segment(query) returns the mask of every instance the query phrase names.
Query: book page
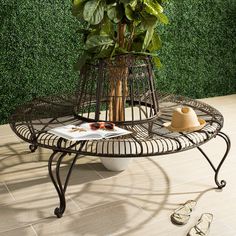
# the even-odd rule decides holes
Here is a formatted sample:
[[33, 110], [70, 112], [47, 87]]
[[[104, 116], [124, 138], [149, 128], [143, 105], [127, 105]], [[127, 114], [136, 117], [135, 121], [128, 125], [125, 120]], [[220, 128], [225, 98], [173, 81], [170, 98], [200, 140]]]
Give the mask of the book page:
[[80, 131], [82, 130], [76, 130], [79, 126], [72, 125], [68, 125], [66, 126], [59, 127], [49, 130], [48, 132], [63, 138], [70, 140], [87, 140], [96, 139], [100, 139], [102, 138], [101, 134], [97, 133], [92, 132], [94, 131], [86, 130], [87, 129]]
[[131, 133], [130, 131], [126, 130], [120, 128], [115, 126], [113, 130], [102, 129], [92, 130], [89, 125], [89, 123], [84, 123], [79, 126], [72, 125], [68, 125], [60, 127], [55, 128], [48, 131], [48, 132], [63, 138], [70, 140], [95, 140], [105, 138], [110, 138], [118, 136], [125, 135]]

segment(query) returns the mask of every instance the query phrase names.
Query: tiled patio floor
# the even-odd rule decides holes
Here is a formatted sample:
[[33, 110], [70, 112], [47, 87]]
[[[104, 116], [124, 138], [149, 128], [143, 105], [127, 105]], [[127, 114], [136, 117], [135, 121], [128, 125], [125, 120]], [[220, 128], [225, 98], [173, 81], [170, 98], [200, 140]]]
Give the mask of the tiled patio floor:
[[[24, 236], [47, 235], [86, 235], [93, 236], [116, 235], [179, 236], [186, 235], [188, 231], [194, 224], [202, 213], [207, 212], [213, 213], [214, 219], [211, 229], [210, 236], [236, 236], [236, 230], [236, 106], [236, 95], [212, 98], [202, 100], [221, 111], [225, 118], [225, 125], [223, 130], [230, 136], [232, 143], [231, 151], [220, 172], [220, 178], [227, 180], [227, 185], [223, 191], [214, 189], [215, 185], [213, 172], [207, 162], [196, 149], [173, 155], [138, 159], [133, 161], [126, 171], [119, 173], [106, 171], [97, 158], [84, 157], [80, 159], [72, 174], [67, 193], [67, 208], [63, 218], [57, 219], [52, 212], [58, 203], [58, 197], [49, 177], [47, 169], [47, 161], [51, 151], [40, 149], [33, 153], [29, 151], [27, 144], [17, 138], [7, 125], [0, 126], [0, 236], [7, 236], [20, 235]], [[169, 217], [173, 210], [188, 199], [196, 199], [198, 203], [187, 225], [181, 226], [176, 226], [171, 223]], [[225, 145], [220, 139], [215, 139], [202, 146], [216, 164], [219, 161]], [[64, 164], [62, 172], [67, 170], [67, 163]]]

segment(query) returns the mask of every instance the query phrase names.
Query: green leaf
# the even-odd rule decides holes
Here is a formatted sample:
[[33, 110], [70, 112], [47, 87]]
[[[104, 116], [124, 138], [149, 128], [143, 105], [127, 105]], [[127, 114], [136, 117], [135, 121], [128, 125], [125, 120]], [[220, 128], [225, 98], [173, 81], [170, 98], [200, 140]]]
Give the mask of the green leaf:
[[154, 32], [152, 40], [153, 52], [155, 50], [159, 50], [161, 48], [162, 44], [161, 40], [159, 36], [156, 32]]
[[109, 5], [107, 10], [107, 14], [110, 20], [111, 20], [115, 23], [116, 23], [120, 22], [123, 16], [123, 10], [120, 5]]
[[131, 7], [134, 12], [137, 5], [137, 0], [134, 0], [128, 5], [131, 6]]
[[147, 31], [146, 30], [146, 34], [143, 42], [142, 49], [143, 50], [145, 51], [148, 47], [152, 39], [154, 31], [154, 27], [149, 27]]
[[142, 15], [142, 19], [141, 24], [144, 30], [146, 30], [151, 27], [155, 27], [158, 21], [158, 17], [157, 19], [156, 16], [151, 15], [145, 12], [142, 12], [141, 15]]
[[141, 31], [139, 32], [137, 32], [133, 41], [133, 42], [131, 46], [131, 50], [133, 51], [140, 52], [142, 49], [143, 42], [146, 34], [144, 33], [146, 32]]
[[147, 49], [151, 52], [155, 51], [160, 49], [162, 45], [159, 35], [155, 32], [153, 34], [152, 40], [150, 44]]
[[120, 0], [121, 3], [128, 4], [134, 1], [132, 0]]
[[114, 34], [114, 30], [112, 22], [111, 22], [107, 16], [104, 16], [104, 18], [101, 25], [101, 29], [99, 34], [103, 36], [110, 36], [112, 38]]
[[108, 48], [105, 44], [103, 47], [102, 45], [100, 52], [95, 55], [95, 58], [104, 58], [108, 57], [112, 54], [113, 48], [114, 47], [108, 46]]
[[166, 24], [170, 23], [169, 22], [169, 21], [166, 15], [162, 13], [159, 13], [158, 17], [161, 23]]
[[86, 42], [86, 48], [88, 49], [92, 49], [92, 48], [106, 45], [107, 46], [112, 46], [114, 43], [113, 39], [109, 38], [111, 37], [98, 35], [94, 35], [90, 37], [89, 37]]
[[153, 6], [155, 6], [155, 7], [159, 13], [162, 13], [163, 11], [163, 7], [159, 4], [161, 3], [155, 2]]
[[160, 60], [157, 56], [153, 56], [152, 60], [153, 58], [153, 61], [157, 67], [157, 68], [161, 68], [162, 66], [162, 64]]
[[74, 70], [76, 71], [80, 71], [82, 68], [91, 57], [92, 56], [87, 53], [85, 51], [78, 59], [78, 60], [74, 65]]
[[82, 17], [83, 15], [83, 11], [84, 5], [86, 1], [84, 0], [75, 0], [73, 1], [72, 10], [72, 15], [75, 16]]
[[133, 11], [130, 5], [126, 5], [125, 8], [125, 14], [127, 19], [131, 21], [134, 20], [134, 16]]
[[83, 14], [85, 20], [90, 23], [90, 24], [95, 25], [99, 24], [102, 20], [104, 16], [105, 4], [106, 6], [105, 0], [91, 0], [85, 3]]
[[144, 1], [146, 12], [157, 17], [158, 17], [159, 14], [163, 12], [163, 8], [162, 7], [159, 3], [155, 2], [154, 2], [151, 0], [144, 0]]
[[117, 51], [119, 55], [121, 53], [124, 54], [129, 52], [125, 49], [121, 47], [117, 47], [116, 49], [116, 53]]
[[110, 59], [111, 58], [115, 55], [116, 50], [119, 46], [120, 45], [116, 42], [114, 46], [113, 45], [113, 49], [110, 55]]

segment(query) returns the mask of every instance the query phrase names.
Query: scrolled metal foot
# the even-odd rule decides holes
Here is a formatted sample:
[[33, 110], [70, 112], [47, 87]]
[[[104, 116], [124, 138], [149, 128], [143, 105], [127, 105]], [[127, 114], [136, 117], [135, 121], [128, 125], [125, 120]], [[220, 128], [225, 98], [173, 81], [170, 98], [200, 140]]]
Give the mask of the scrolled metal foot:
[[218, 189], [221, 189], [225, 187], [227, 182], [225, 180], [221, 180], [220, 183], [216, 178], [215, 182], [218, 187]]
[[63, 212], [61, 212], [59, 207], [56, 207], [54, 211], [54, 214], [58, 217], [56, 218], [61, 218], [63, 216]]

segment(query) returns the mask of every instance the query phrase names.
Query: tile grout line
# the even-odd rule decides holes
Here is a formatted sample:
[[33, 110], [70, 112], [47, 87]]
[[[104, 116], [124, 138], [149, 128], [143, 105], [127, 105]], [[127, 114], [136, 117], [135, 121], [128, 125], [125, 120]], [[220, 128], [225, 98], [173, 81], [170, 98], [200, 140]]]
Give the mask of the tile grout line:
[[[95, 208], [107, 205], [110, 205], [110, 203], [103, 203], [101, 204], [97, 204], [99, 205], [83, 208], [81, 208], [81, 210], [79, 212], [83, 211], [89, 210]], [[110, 207], [110, 208], [114, 207], [118, 205], [122, 202], [124, 202], [122, 200], [118, 200], [112, 203], [115, 203], [115, 205]], [[78, 213], [78, 212], [73, 212], [74, 213], [68, 214], [70, 215], [74, 215]], [[92, 213], [88, 213], [90, 214], [86, 214], [89, 215], [94, 214]], [[103, 211], [105, 210], [100, 210]]]
[[105, 177], [100, 174], [95, 168], [89, 165], [89, 163], [86, 163], [86, 165], [88, 165], [90, 169], [95, 171], [95, 172], [100, 178], [104, 179]]
[[[78, 212], [84, 211], [99, 207], [111, 204], [109, 203], [100, 203], [102, 204], [98, 204], [94, 206], [91, 206], [83, 208], [79, 207], [78, 211], [77, 212], [73, 212], [67, 215], [73, 215], [77, 213]], [[118, 201], [115, 201], [112, 203], [121, 204], [119, 203], [124, 201], [122, 200], [116, 200]], [[72, 201], [74, 200], [70, 197], [70, 198]], [[77, 206], [78, 206], [76, 202], [74, 202]]]
[[15, 202], [16, 200], [14, 196], [11, 192], [6, 183], [4, 181], [3, 183], [4, 185], [10, 195]]
[[72, 201], [74, 205], [78, 208], [79, 211], [83, 209], [78, 205], [80, 204], [77, 204], [68, 194], [67, 197], [70, 201]]
[[38, 235], [35, 229], [31, 223], [30, 226], [32, 230], [35, 234], [37, 236], [38, 236]]
[[2, 231], [3, 230], [0, 230], [0, 234], [3, 233], [9, 232], [15, 230], [29, 227], [32, 225], [30, 224], [22, 224], [24, 225], [14, 226], [11, 228], [6, 229]]

